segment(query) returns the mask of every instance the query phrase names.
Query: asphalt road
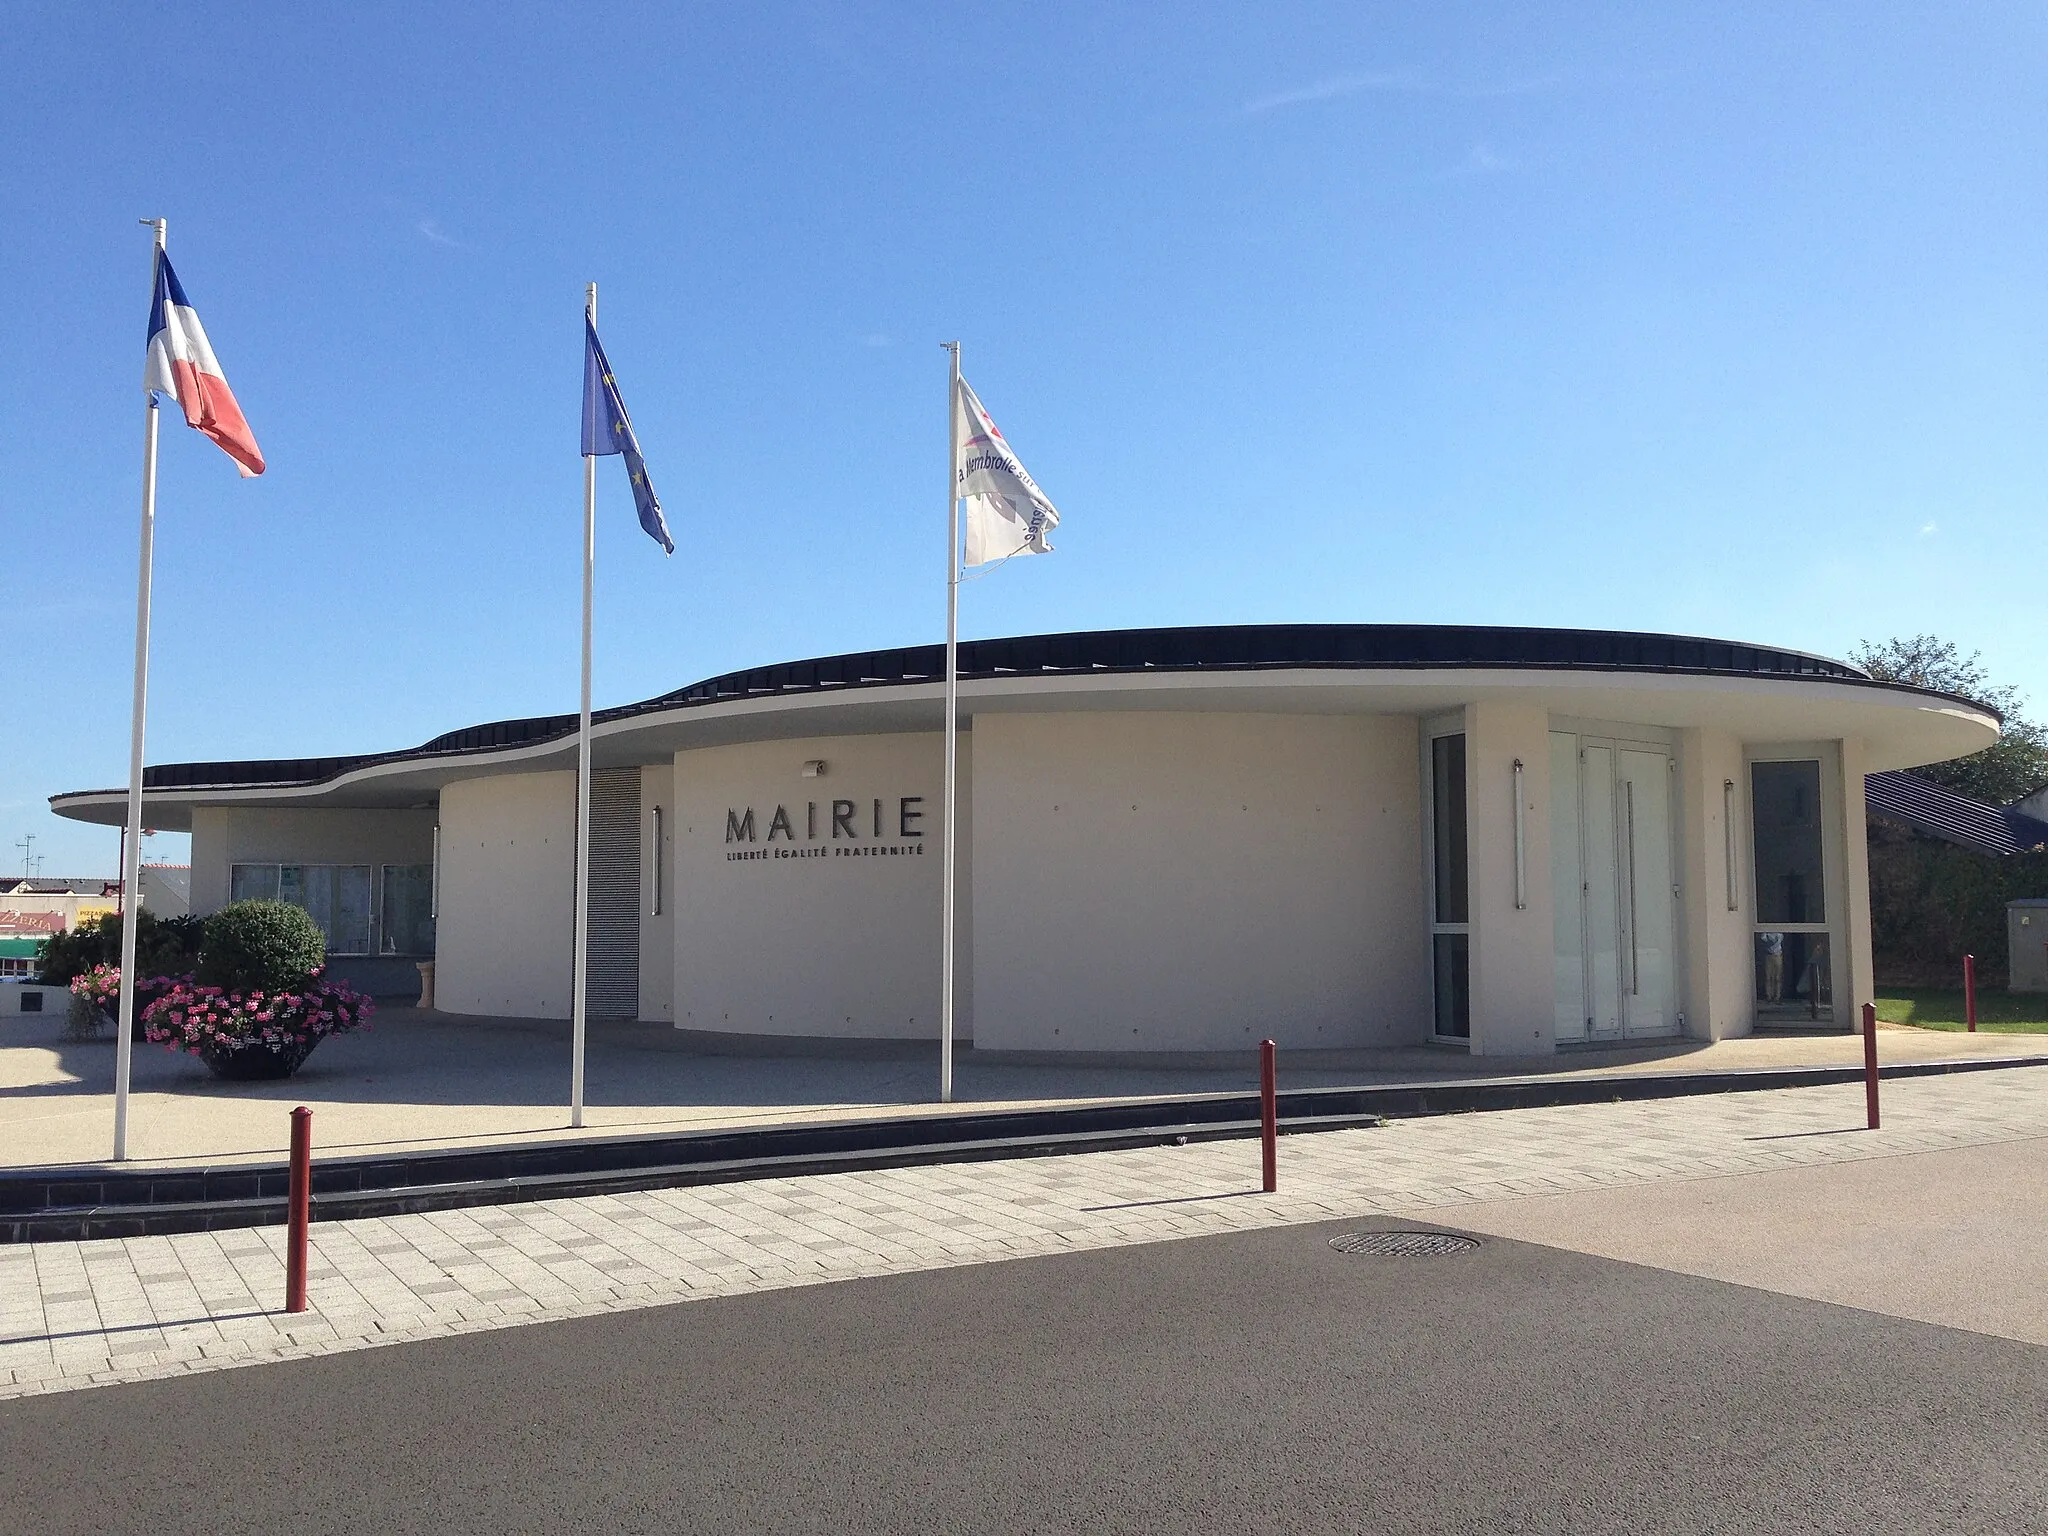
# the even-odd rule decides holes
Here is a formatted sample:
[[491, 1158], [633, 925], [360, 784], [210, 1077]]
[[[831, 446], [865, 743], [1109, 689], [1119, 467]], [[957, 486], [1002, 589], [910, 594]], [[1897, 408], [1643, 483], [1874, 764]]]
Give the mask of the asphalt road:
[[1326, 1242], [1346, 1225], [1295, 1227], [774, 1292], [0, 1404], [0, 1528], [27, 1533], [466, 1532], [1746, 1532], [2048, 1533], [2048, 1348], [1502, 1239], [1455, 1258], [1346, 1257]]

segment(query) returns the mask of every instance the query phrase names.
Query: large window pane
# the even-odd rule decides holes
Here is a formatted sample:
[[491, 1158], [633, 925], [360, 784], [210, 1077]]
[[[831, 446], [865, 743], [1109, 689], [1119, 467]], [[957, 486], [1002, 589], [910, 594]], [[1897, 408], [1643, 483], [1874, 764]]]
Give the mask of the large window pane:
[[328, 931], [328, 946], [330, 953], [349, 954], [366, 954], [371, 952], [372, 883], [370, 866], [337, 866], [332, 869], [334, 888], [332, 925]]
[[1462, 733], [1434, 738], [1431, 743], [1434, 886], [1435, 922], [1460, 925], [1469, 921], [1466, 779], [1466, 739]]
[[286, 865], [273, 868], [277, 879], [271, 896], [302, 907], [322, 932], [329, 954], [358, 955], [370, 953], [371, 866]]
[[434, 953], [432, 906], [432, 865], [384, 865], [382, 870], [381, 949], [386, 954], [430, 956]]
[[236, 864], [231, 867], [230, 899], [234, 901], [253, 900], [277, 900], [279, 895], [279, 867], [271, 864]]
[[332, 949], [333, 886], [330, 867], [286, 865], [281, 868], [279, 899], [299, 906], [308, 912]]
[[1826, 923], [1819, 762], [1808, 760], [1752, 763], [1753, 867], [1755, 874], [1756, 921], [1760, 924]]
[[1435, 1033], [1439, 1036], [1465, 1039], [1470, 1037], [1469, 934], [1433, 935]]

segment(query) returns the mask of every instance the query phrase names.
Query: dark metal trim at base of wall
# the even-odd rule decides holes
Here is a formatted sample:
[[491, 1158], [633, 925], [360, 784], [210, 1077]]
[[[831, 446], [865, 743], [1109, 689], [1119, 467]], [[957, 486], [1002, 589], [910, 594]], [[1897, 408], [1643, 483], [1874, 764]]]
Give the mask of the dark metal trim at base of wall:
[[[822, 1173], [1062, 1154], [1256, 1136], [1259, 1126], [1256, 1092], [1152, 1100], [570, 1141], [315, 1163], [313, 1219], [327, 1221]], [[86, 1240], [263, 1226], [285, 1221], [287, 1172], [280, 1164], [199, 1169], [45, 1168], [0, 1175], [0, 1243]], [[1862, 1080], [1860, 1066], [1618, 1076], [1468, 1080], [1283, 1092], [1279, 1097], [1281, 1128], [1289, 1134], [1372, 1126], [1397, 1118], [1849, 1084]], [[1886, 1066], [1880, 1076], [1895, 1079], [2048, 1065], [2048, 1058], [1977, 1059]]]

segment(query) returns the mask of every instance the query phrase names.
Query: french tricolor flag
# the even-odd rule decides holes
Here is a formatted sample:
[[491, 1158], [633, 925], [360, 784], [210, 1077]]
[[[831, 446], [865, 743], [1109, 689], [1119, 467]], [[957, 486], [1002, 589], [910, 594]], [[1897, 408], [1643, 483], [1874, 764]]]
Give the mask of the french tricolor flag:
[[206, 434], [236, 462], [243, 478], [262, 474], [265, 460], [226, 381], [200, 321], [171, 266], [166, 253], [159, 248], [147, 346], [144, 382], [145, 390], [170, 395], [183, 409], [188, 425]]

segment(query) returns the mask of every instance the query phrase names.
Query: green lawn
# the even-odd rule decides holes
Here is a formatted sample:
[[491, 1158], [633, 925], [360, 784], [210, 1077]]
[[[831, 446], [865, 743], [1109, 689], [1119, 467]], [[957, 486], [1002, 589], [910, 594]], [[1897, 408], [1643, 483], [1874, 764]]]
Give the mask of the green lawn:
[[[1933, 1029], [1962, 1031], [1966, 1027], [1964, 997], [1961, 989], [1913, 988], [1886, 985], [1882, 990], [1892, 995], [1875, 998], [1879, 1020]], [[1992, 1032], [2048, 1032], [2048, 993], [2010, 993], [1978, 987], [1978, 1030]]]

